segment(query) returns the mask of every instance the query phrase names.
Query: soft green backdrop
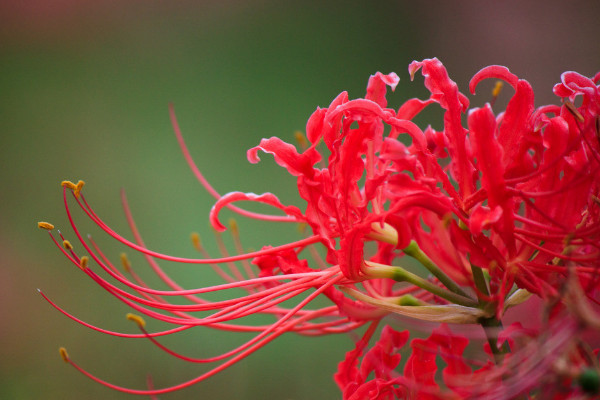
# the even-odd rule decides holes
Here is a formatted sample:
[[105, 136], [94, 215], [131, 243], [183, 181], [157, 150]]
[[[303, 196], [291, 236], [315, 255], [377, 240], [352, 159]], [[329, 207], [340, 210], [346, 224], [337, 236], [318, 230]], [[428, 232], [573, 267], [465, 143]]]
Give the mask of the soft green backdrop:
[[[3, 185], [0, 218], [0, 399], [132, 399], [91, 382], [61, 362], [57, 350], [62, 345], [81, 365], [111, 382], [141, 388], [149, 372], [158, 387], [189, 379], [204, 370], [166, 356], [147, 342], [108, 337], [75, 324], [47, 305], [35, 290], [39, 288], [72, 313], [108, 329], [136, 331], [124, 318], [127, 309], [90, 282], [76, 267], [70, 266], [36, 225], [37, 220], [49, 220], [73, 239], [62, 205], [60, 180], [86, 180], [85, 194], [99, 214], [118, 231], [127, 232], [119, 200], [119, 188], [124, 188], [148, 246], [174, 255], [195, 256], [188, 239], [190, 231], [200, 231], [209, 250], [216, 254], [206, 216], [213, 201], [196, 182], [180, 154], [169, 123], [167, 104], [173, 102], [191, 151], [201, 169], [218, 190], [273, 191], [285, 202], [296, 202], [294, 180], [265, 154], [260, 165], [248, 165], [244, 152], [264, 137], [276, 135], [291, 141], [294, 130], [302, 130], [315, 106], [326, 106], [343, 89], [353, 97], [362, 96], [370, 73], [396, 71], [402, 80], [390, 103], [397, 106], [406, 97], [425, 94], [420, 77], [410, 84], [406, 68], [410, 60], [438, 56], [465, 92], [469, 77], [485, 64], [502, 63], [533, 84], [542, 103], [551, 100], [551, 86], [567, 68], [591, 75], [599, 69], [597, 1], [548, 1], [544, 9], [510, 0], [501, 4], [471, 0], [458, 2], [325, 2], [227, 1], [173, 2], [61, 1], [0, 2], [0, 178]], [[353, 340], [346, 336], [307, 339], [288, 334], [224, 373], [190, 389], [160, 398], [177, 399], [331, 399], [340, 397], [331, 375]], [[230, 348], [242, 338], [201, 329], [167, 340], [177, 348], [198, 356]], [[283, 243], [298, 237], [293, 227], [278, 227], [239, 221], [246, 247]], [[219, 282], [205, 267], [168, 265], [169, 271], [189, 288]], [[84, 224], [116, 262], [121, 249], [91, 226]], [[131, 256], [138, 271], [144, 271], [142, 259]], [[484, 104], [486, 93], [473, 103]]]

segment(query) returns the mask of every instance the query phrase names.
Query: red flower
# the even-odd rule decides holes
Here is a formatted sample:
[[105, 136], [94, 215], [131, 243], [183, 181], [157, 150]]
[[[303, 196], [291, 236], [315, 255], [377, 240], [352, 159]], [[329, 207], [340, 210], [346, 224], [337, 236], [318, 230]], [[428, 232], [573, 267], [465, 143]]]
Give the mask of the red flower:
[[[220, 363], [189, 382], [161, 389], [127, 389], [102, 381], [80, 367], [61, 349], [63, 358], [86, 375], [107, 386], [129, 393], [154, 395], [180, 389], [203, 380], [237, 362], [286, 332], [315, 335], [347, 332], [372, 323], [353, 351], [349, 352], [335, 377], [346, 399], [390, 399], [395, 396], [428, 399], [465, 397], [475, 393], [464, 381], [484, 377], [497, 386], [485, 386], [490, 394], [502, 385], [508, 361], [517, 359], [498, 336], [504, 311], [534, 294], [553, 304], [568, 304], [566, 284], [569, 273], [583, 286], [582, 295], [597, 302], [600, 258], [600, 103], [599, 74], [592, 80], [570, 71], [554, 89], [563, 105], [534, 107], [532, 87], [500, 65], [484, 68], [471, 79], [471, 93], [483, 79], [494, 78], [507, 82], [515, 91], [505, 111], [496, 112], [491, 104], [469, 110], [469, 102], [436, 58], [410, 64], [411, 78], [421, 69], [430, 99], [409, 99], [397, 111], [387, 107], [387, 88], [394, 90], [400, 78], [394, 73], [371, 75], [365, 98], [350, 100], [344, 91], [326, 108], [317, 108], [306, 124], [307, 143], [300, 150], [278, 138], [264, 139], [246, 155], [251, 163], [259, 162], [258, 151], [268, 153], [297, 180], [298, 194], [304, 202], [303, 208], [282, 204], [275, 195], [233, 192], [222, 196], [211, 187], [192, 161], [171, 108], [172, 123], [186, 160], [202, 185], [217, 199], [209, 218], [216, 230], [226, 230], [218, 216], [225, 207], [243, 216], [275, 222], [307, 224], [312, 234], [296, 242], [245, 253], [235, 225], [231, 228], [238, 255], [210, 258], [194, 236], [194, 243], [204, 258], [190, 259], [158, 253], [146, 248], [124, 199], [124, 206], [135, 240], [127, 240], [104, 223], [87, 202], [81, 190], [84, 183], [62, 182], [67, 216], [84, 252], [77, 250], [61, 235], [54, 237], [51, 224], [40, 223], [68, 259], [105, 290], [142, 315], [177, 326], [169, 331], [148, 332], [143, 319], [136, 315], [127, 316], [140, 327], [141, 334], [116, 333], [87, 324], [51, 303], [67, 316], [91, 328], [116, 336], [147, 338], [164, 351], [192, 363]], [[412, 339], [411, 352], [400, 374], [400, 349], [408, 342], [408, 332], [397, 333], [386, 325], [377, 344], [367, 351], [368, 342], [382, 318], [391, 312], [438, 323], [479, 324], [484, 328], [496, 365], [487, 359], [483, 366], [468, 363], [463, 354], [469, 340], [453, 334], [445, 324], [434, 330], [429, 339]], [[126, 275], [118, 270], [91, 239], [82, 237], [71, 213], [68, 191], [84, 213], [105, 233], [143, 255], [169, 290], [150, 289], [122, 257]], [[181, 355], [159, 343], [160, 336], [202, 326], [220, 330], [255, 332], [257, 336], [237, 348], [216, 357], [201, 359]], [[186, 290], [164, 273], [156, 260], [212, 265], [226, 284]], [[443, 130], [421, 129], [411, 119], [434, 102], [444, 110]], [[234, 204], [241, 201], [259, 202], [275, 208], [278, 216], [248, 212]], [[219, 301], [206, 300], [202, 294], [241, 288], [247, 293]], [[323, 294], [333, 305], [310, 309], [309, 302]], [[270, 325], [252, 324], [247, 317], [262, 314], [272, 318]], [[409, 257], [422, 267], [418, 274], [402, 266]], [[441, 383], [436, 377], [438, 354], [445, 363]], [[555, 328], [556, 348], [564, 349], [563, 331]], [[314, 248], [320, 243], [326, 249], [325, 261]], [[521, 385], [518, 392], [523, 394], [536, 385]], [[293, 308], [283, 305], [292, 297], [298, 300]], [[188, 302], [170, 302], [174, 295]], [[573, 105], [581, 97], [580, 107]]]
[[[399, 352], [409, 339], [409, 331], [397, 332], [388, 326], [384, 327], [379, 340], [366, 353], [364, 350], [375, 326], [373, 326], [357, 344], [355, 349], [347, 353], [345, 360], [339, 364], [335, 379], [343, 393], [344, 400], [360, 400], [364, 399], [379, 400], [398, 398], [413, 398], [422, 400], [457, 399], [461, 390], [460, 386], [453, 387], [452, 379], [456, 376], [462, 379], [471, 374], [471, 369], [461, 357], [468, 341], [465, 337], [455, 336], [445, 324], [433, 331], [428, 339], [412, 339], [411, 344], [412, 352], [405, 365], [403, 375], [397, 371], [401, 358]], [[438, 368], [438, 353], [447, 365], [441, 374], [448, 387], [457, 391], [441, 389], [435, 379], [435, 375]], [[368, 380], [369, 374], [374, 374], [374, 379]], [[359, 366], [358, 358], [363, 356]]]

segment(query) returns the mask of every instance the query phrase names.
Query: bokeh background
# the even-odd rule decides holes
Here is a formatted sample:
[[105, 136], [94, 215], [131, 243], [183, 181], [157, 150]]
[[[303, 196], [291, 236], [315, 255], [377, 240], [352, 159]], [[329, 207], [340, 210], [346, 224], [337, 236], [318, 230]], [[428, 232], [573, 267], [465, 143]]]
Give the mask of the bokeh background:
[[[113, 330], [137, 331], [123, 316], [129, 310], [91, 283], [78, 269], [68, 264], [35, 222], [49, 220], [73, 239], [62, 205], [60, 180], [86, 180], [85, 193], [99, 214], [117, 230], [128, 233], [119, 201], [119, 188], [124, 188], [147, 245], [157, 250], [184, 256], [196, 256], [188, 240], [190, 231], [200, 231], [210, 252], [217, 254], [206, 217], [213, 201], [196, 182], [180, 154], [170, 126], [167, 105], [173, 102], [189, 147], [200, 168], [219, 191], [276, 192], [284, 202], [297, 203], [293, 180], [266, 155], [260, 165], [248, 165], [244, 153], [263, 137], [278, 136], [291, 141], [295, 130], [302, 130], [315, 106], [326, 106], [343, 89], [353, 97], [363, 96], [369, 74], [396, 71], [402, 79], [389, 104], [398, 106], [407, 97], [426, 96], [420, 76], [411, 84], [406, 69], [411, 60], [438, 56], [466, 94], [468, 78], [486, 64], [503, 64], [533, 84], [538, 105], [553, 101], [551, 89], [562, 71], [572, 69], [591, 76], [600, 69], [600, 24], [596, 23], [600, 9], [598, 1], [399, 1], [366, 2], [344, 1], [142, 1], [4, 0], [0, 2], [0, 180], [2, 184], [0, 218], [0, 399], [125, 399], [133, 396], [113, 392], [84, 378], [60, 361], [57, 348], [64, 345], [80, 364], [113, 383], [143, 388], [148, 373], [159, 387], [197, 376], [204, 369], [171, 359], [147, 342], [113, 338], [82, 328], [50, 307], [35, 291], [39, 288], [69, 311], [91, 322]], [[288, 334], [222, 374], [182, 392], [160, 397], [166, 399], [330, 399], [341, 398], [331, 376], [353, 341], [348, 335], [308, 339]], [[244, 338], [201, 329], [166, 340], [178, 349], [201, 357], [230, 347]], [[290, 226], [276, 227], [239, 220], [244, 243], [249, 249], [296, 239], [299, 234]], [[199, 266], [164, 265], [187, 288], [219, 282], [211, 271]], [[83, 231], [92, 233], [115, 262], [123, 249], [85, 222]], [[489, 98], [484, 88], [471, 102], [481, 105]], [[145, 273], [145, 264], [129, 252], [137, 271]], [[431, 113], [433, 125], [442, 113]]]

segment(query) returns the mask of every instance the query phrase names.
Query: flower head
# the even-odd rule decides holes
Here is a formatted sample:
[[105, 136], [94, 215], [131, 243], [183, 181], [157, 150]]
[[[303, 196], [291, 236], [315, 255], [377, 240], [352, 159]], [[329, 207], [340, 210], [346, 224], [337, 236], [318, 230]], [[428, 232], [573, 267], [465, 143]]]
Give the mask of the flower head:
[[[562, 104], [535, 108], [532, 87], [503, 66], [488, 66], [476, 74], [469, 85], [472, 94], [483, 79], [504, 80], [514, 91], [505, 111], [495, 112], [493, 104], [501, 85], [495, 87], [491, 104], [469, 109], [469, 102], [437, 58], [409, 64], [411, 79], [421, 70], [430, 98], [408, 100], [396, 110], [388, 107], [386, 94], [400, 82], [396, 73], [371, 75], [365, 97], [351, 100], [344, 91], [326, 108], [319, 108], [310, 116], [299, 148], [276, 137], [263, 140], [246, 154], [251, 163], [259, 162], [259, 151], [270, 155], [295, 178], [302, 207], [283, 204], [275, 195], [236, 192], [220, 195], [206, 180], [192, 160], [171, 107], [172, 123], [186, 160], [202, 185], [217, 199], [208, 217], [216, 231], [227, 230], [219, 216], [225, 207], [242, 216], [278, 223], [294, 223], [308, 226], [311, 233], [295, 242], [244, 253], [236, 222], [229, 225], [238, 254], [228, 255], [220, 236], [216, 236], [223, 255], [214, 259], [204, 250], [196, 233], [191, 240], [203, 258], [182, 258], [152, 251], [145, 246], [123, 194], [123, 205], [135, 240], [128, 240], [109, 227], [94, 211], [83, 194], [83, 182], [62, 182], [67, 217], [84, 252], [78, 250], [48, 223], [40, 223], [67, 258], [100, 286], [137, 312], [126, 317], [136, 324], [141, 333], [129, 334], [104, 330], [77, 319], [42, 295], [65, 315], [93, 329], [116, 336], [146, 338], [171, 355], [193, 363], [218, 363], [211, 369], [191, 381], [161, 389], [128, 389], [105, 382], [78, 366], [61, 347], [61, 357], [95, 381], [126, 393], [154, 395], [180, 389], [201, 381], [234, 364], [286, 332], [319, 335], [348, 332], [369, 324], [366, 333], [340, 365], [335, 378], [346, 399], [384, 399], [417, 395], [421, 398], [457, 398], [472, 395], [463, 380], [484, 376], [501, 385], [509, 360], [517, 360], [505, 339], [501, 321], [505, 310], [526, 300], [532, 293], [556, 307], [571, 301], [565, 294], [570, 291], [597, 302], [600, 258], [600, 102], [599, 75], [591, 79], [569, 71], [554, 89]], [[415, 338], [410, 343], [411, 352], [400, 374], [400, 349], [408, 343], [409, 334], [384, 327], [379, 341], [367, 351], [368, 342], [385, 316], [391, 314], [444, 324], [479, 324], [484, 328], [492, 358], [476, 368], [463, 355], [470, 340], [454, 334], [447, 325], [439, 325], [428, 339]], [[252, 340], [219, 356], [201, 359], [182, 355], [162, 344], [159, 337], [198, 327], [256, 333]], [[146, 285], [124, 254], [120, 257], [126, 273], [117, 269], [91, 238], [82, 236], [72, 215], [73, 201], [104, 233], [145, 256], [148, 264], [169, 289], [155, 289]], [[157, 260], [211, 265], [226, 283], [187, 290], [164, 273]], [[421, 128], [411, 120], [421, 111], [435, 103], [444, 110], [443, 129]], [[237, 206], [238, 202], [264, 203], [277, 211], [272, 215], [254, 213]], [[142, 316], [176, 326], [166, 331], [154, 331]], [[310, 308], [312, 299], [326, 296], [332, 305]], [[272, 322], [266, 325], [247, 321], [254, 315], [268, 315]], [[566, 346], [564, 330], [556, 328], [556, 349]], [[436, 377], [438, 353], [447, 366], [442, 371], [442, 386]], [[226, 300], [212, 301], [204, 296], [215, 291], [230, 295]], [[582, 285], [579, 291], [567, 287], [568, 277]], [[522, 385], [520, 395], [534, 387]], [[409, 259], [419, 270], [406, 268]], [[555, 364], [554, 358], [536, 371]], [[316, 248], [323, 246], [325, 259]]]

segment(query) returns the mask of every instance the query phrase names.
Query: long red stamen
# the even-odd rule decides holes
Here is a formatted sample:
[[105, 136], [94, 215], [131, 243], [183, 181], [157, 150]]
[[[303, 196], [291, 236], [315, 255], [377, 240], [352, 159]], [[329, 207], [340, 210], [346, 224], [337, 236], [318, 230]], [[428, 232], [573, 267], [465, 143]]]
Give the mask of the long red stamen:
[[[173, 129], [184, 157], [196, 178], [209, 194], [210, 194], [217, 200], [222, 197], [210, 184], [203, 175], [193, 160], [186, 145], [177, 120], [176, 117], [173, 104], [169, 104], [169, 112]], [[278, 216], [256, 213], [245, 210], [233, 205], [226, 206], [233, 211], [243, 216], [266, 221], [283, 222], [299, 222], [295, 219], [287, 216]]]
[[[246, 259], [251, 259], [261, 255], [274, 254], [284, 250], [304, 247], [318, 242], [323, 239], [316, 235], [290, 243], [266, 249], [259, 251], [251, 252], [240, 255], [214, 259], [194, 259], [172, 256], [156, 252], [136, 244], [122, 237], [112, 230], [89, 209], [83, 206], [77, 197], [76, 200], [84, 211], [98, 226], [115, 239], [124, 244], [144, 254], [157, 258], [180, 263], [202, 264], [206, 264], [230, 262], [240, 261]], [[66, 189], [64, 189], [63, 194], [65, 206], [70, 223], [80, 240], [83, 241], [76, 227], [76, 225], [71, 215], [66, 196]], [[79, 198], [84, 199], [83, 193]]]
[[[116, 385], [103, 380], [93, 375], [79, 366], [69, 358], [69, 363], [80, 372], [91, 379], [105, 386], [115, 390], [131, 394], [146, 395], [157, 395], [171, 392], [191, 386], [204, 380], [233, 365], [267, 344], [285, 332], [285, 328], [278, 331], [269, 333], [270, 334], [229, 360], [207, 372], [195, 378], [183, 383], [162, 389], [144, 390], [132, 389]], [[282, 324], [294, 314], [295, 312], [303, 307], [332, 285], [343, 278], [339, 277], [337, 279], [333, 279], [317, 290], [291, 310], [286, 316], [281, 318], [278, 323]], [[302, 316], [300, 319], [307, 318]]]

